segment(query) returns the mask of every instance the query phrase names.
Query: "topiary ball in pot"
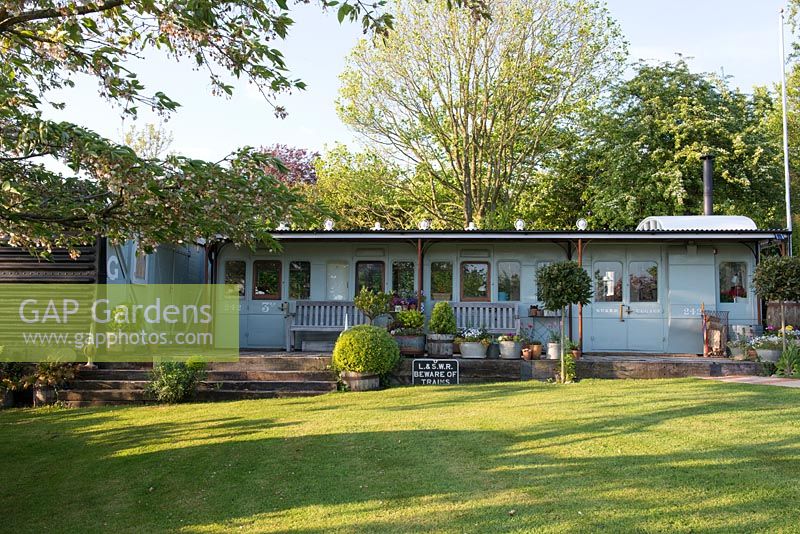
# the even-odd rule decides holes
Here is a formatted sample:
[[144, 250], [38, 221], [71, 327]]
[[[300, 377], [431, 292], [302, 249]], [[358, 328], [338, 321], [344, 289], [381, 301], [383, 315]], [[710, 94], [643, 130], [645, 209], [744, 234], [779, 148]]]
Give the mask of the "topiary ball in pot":
[[359, 391], [379, 388], [379, 377], [388, 373], [397, 365], [401, 358], [398, 345], [386, 329], [369, 325], [359, 325], [342, 332], [335, 345], [332, 357], [332, 367], [339, 373], [341, 378], [348, 386], [350, 390]]

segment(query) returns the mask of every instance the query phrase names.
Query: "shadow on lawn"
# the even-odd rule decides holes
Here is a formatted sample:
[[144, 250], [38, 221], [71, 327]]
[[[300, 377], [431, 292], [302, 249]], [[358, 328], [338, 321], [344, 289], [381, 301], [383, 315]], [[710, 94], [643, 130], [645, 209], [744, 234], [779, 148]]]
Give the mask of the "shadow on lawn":
[[[451, 529], [455, 531], [557, 530], [572, 531], [694, 531], [715, 532], [792, 530], [797, 523], [797, 480], [800, 476], [796, 397], [776, 397], [769, 392], [743, 391], [749, 409], [757, 409], [771, 425], [784, 425], [782, 436], [758, 432], [742, 445], [722, 445], [706, 442], [702, 449], [681, 445], [666, 453], [659, 442], [659, 425], [695, 414], [734, 417], [738, 404], [719, 395], [687, 406], [665, 394], [650, 413], [614, 415], [607, 410], [559, 421], [545, 421], [523, 431], [497, 430], [443, 430], [349, 431], [301, 436], [271, 436], [268, 431], [288, 423], [231, 416], [172, 423], [140, 424], [103, 430], [101, 424], [118, 416], [114, 411], [17, 414], [0, 427], [3, 433], [23, 428], [55, 434], [52, 450], [64, 462], [73, 462], [73, 476], [52, 476], [47, 484], [36, 484], [42, 474], [28, 468], [41, 460], [38, 447], [16, 451], [17, 465], [7, 464], [2, 471], [19, 482], [12, 500], [0, 490], [10, 509], [8, 528], [78, 530], [91, 525], [104, 530], [201, 530], [207, 526], [315, 533], [330, 532], [329, 524], [346, 531]], [[640, 433], [641, 444], [660, 450], [651, 454], [618, 450], [617, 437]], [[487, 400], [495, 389], [482, 387], [465, 400]], [[7, 456], [9, 443], [0, 438], [0, 453]], [[691, 442], [704, 444], [695, 433]], [[41, 514], [47, 507], [58, 514]]]

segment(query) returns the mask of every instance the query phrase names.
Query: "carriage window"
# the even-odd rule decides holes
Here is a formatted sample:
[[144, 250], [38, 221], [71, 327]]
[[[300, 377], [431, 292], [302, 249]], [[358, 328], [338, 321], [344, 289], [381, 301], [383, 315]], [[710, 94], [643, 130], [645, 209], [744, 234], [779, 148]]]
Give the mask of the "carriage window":
[[415, 272], [414, 263], [409, 261], [394, 261], [392, 264], [392, 292], [397, 295], [404, 298], [411, 297], [414, 293], [415, 282], [414, 284]]
[[733, 303], [742, 298], [747, 298], [748, 294], [746, 285], [747, 281], [747, 264], [744, 262], [721, 262], [719, 267], [720, 293], [720, 303]]
[[290, 263], [289, 274], [289, 299], [296, 300], [306, 300], [310, 298], [310, 291], [311, 275], [310, 262], [304, 261], [294, 261]]
[[630, 298], [631, 302], [658, 302], [658, 270], [657, 263], [652, 261], [637, 261], [630, 263], [629, 268], [630, 292]]
[[364, 287], [374, 292], [379, 292], [384, 291], [384, 263], [381, 261], [363, 261], [356, 263], [356, 294], [358, 294]]
[[520, 285], [521, 267], [519, 262], [511, 261], [497, 262], [498, 282], [497, 297], [498, 301], [520, 301]]
[[431, 288], [431, 296], [434, 301], [448, 301], [452, 299], [453, 275], [453, 267], [451, 262], [444, 261], [440, 262], [431, 262], [431, 278], [430, 282]]
[[595, 297], [595, 302], [622, 302], [622, 264], [619, 262], [595, 262], [594, 267]]
[[236, 287], [231, 288], [231, 294], [235, 295], [238, 291], [238, 297], [244, 297], [245, 293], [246, 265], [244, 261], [238, 260], [225, 261], [224, 284], [229, 284]]
[[261, 300], [280, 300], [281, 290], [281, 261], [274, 261], [261, 260], [254, 262], [253, 293], [253, 298]]
[[489, 264], [486, 262], [465, 262], [461, 264], [461, 301], [490, 301], [489, 273]]

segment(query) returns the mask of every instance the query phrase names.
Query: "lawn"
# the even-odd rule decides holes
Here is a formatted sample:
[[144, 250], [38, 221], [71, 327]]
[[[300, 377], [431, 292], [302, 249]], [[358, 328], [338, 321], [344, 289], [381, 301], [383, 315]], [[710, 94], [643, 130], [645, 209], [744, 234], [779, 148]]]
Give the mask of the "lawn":
[[798, 532], [800, 524], [800, 390], [688, 380], [589, 381], [561, 387], [537, 382], [433, 388], [398, 388], [380, 392], [335, 394], [312, 398], [127, 408], [14, 410], [0, 413], [0, 496], [3, 531], [142, 532], [153, 531], [216, 532], [233, 530], [275, 532], [429, 531], [434, 532]]

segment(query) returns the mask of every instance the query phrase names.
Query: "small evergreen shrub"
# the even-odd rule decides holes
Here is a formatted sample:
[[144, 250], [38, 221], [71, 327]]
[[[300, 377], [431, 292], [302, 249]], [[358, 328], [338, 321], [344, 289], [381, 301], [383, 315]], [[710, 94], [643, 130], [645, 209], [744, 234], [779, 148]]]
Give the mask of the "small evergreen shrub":
[[401, 358], [398, 345], [386, 329], [369, 325], [359, 325], [342, 332], [335, 345], [332, 357], [332, 367], [339, 372], [344, 371], [384, 375], [390, 372], [397, 365]]
[[151, 380], [147, 387], [147, 393], [153, 398], [159, 402], [172, 404], [186, 401], [195, 397], [198, 383], [206, 378], [206, 363], [201, 360], [191, 358], [185, 362], [164, 362], [154, 365]]
[[430, 332], [434, 334], [453, 335], [457, 335], [457, 328], [455, 315], [453, 310], [448, 302], [438, 302], [433, 308], [429, 325]]

